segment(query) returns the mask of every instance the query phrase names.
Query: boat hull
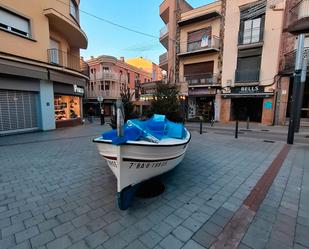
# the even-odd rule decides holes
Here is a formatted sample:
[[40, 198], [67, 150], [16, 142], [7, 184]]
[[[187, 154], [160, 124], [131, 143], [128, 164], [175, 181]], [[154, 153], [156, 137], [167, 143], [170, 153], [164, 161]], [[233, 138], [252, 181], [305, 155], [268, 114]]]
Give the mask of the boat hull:
[[93, 140], [97, 143], [98, 150], [102, 157], [106, 160], [109, 167], [117, 178], [117, 191], [120, 192], [129, 186], [133, 186], [139, 183], [172, 170], [174, 168], [183, 160], [190, 140], [190, 134], [187, 130], [187, 135], [185, 140], [172, 140], [171, 142], [167, 141], [164, 143], [155, 144], [146, 142], [138, 143], [137, 141], [130, 143], [130, 142], [119, 146], [111, 144], [111, 142], [98, 139]]

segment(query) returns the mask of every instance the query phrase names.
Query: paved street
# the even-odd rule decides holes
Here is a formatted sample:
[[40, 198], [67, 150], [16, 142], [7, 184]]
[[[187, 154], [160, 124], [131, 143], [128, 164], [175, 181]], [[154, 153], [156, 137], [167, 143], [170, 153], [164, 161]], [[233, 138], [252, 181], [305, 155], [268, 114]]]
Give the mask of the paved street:
[[[161, 177], [166, 189], [159, 197], [148, 199], [135, 198], [131, 208], [120, 212], [115, 203], [116, 180], [91, 141], [96, 135], [109, 128], [93, 124], [47, 132], [0, 137], [0, 248], [45, 248], [49, 249], [74, 248], [117, 248], [194, 249], [210, 248], [227, 224], [285, 144], [280, 142], [269, 143], [257, 138], [240, 137], [237, 141], [231, 136], [209, 133], [201, 135], [193, 131], [193, 138], [184, 161], [173, 171]], [[239, 249], [277, 248], [289, 248], [302, 249], [309, 248], [309, 166], [309, 146], [300, 144], [292, 147], [266, 197], [241, 241]]]

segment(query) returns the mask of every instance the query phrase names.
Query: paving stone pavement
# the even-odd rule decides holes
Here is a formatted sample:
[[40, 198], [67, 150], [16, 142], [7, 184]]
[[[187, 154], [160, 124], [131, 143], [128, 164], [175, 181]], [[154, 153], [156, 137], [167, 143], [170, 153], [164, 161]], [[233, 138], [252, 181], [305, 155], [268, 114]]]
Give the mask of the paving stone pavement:
[[[0, 248], [58, 248], [116, 248], [197, 249], [208, 248], [243, 201], [283, 146], [283, 143], [267, 143], [253, 139], [237, 139], [221, 135], [192, 133], [193, 137], [185, 159], [176, 169], [161, 177], [166, 189], [164, 193], [156, 198], [146, 199], [135, 198], [131, 207], [125, 211], [119, 211], [115, 202], [116, 180], [91, 141], [94, 135], [109, 127], [93, 124], [49, 132], [0, 137]], [[276, 246], [279, 241], [289, 248], [308, 248], [309, 198], [309, 172], [306, 164], [308, 157], [308, 147], [296, 147], [290, 153], [241, 244], [239, 248], [287, 248]], [[259, 231], [258, 235], [259, 239], [250, 239], [255, 231]], [[294, 224], [294, 228], [286, 226], [283, 224]]]

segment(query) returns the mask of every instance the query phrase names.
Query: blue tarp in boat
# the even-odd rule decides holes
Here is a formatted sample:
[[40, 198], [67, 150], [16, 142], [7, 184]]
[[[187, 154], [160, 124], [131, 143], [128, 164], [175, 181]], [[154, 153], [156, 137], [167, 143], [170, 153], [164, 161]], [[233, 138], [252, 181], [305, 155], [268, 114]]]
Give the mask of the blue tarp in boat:
[[124, 137], [118, 137], [116, 130], [109, 131], [102, 134], [103, 139], [112, 140], [112, 144], [122, 144], [128, 141], [146, 140], [151, 142], [158, 143], [161, 139], [165, 138], [169, 138], [184, 139], [186, 133], [183, 124], [179, 123], [175, 123], [168, 120], [166, 118], [164, 115], [155, 114], [150, 120], [143, 121], [136, 119], [128, 120], [124, 127]]

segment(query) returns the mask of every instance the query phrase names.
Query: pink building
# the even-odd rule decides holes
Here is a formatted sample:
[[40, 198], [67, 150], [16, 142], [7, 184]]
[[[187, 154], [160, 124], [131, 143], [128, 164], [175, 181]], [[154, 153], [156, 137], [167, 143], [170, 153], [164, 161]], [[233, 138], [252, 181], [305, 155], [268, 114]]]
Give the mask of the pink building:
[[112, 56], [103, 55], [95, 58], [91, 56], [91, 59], [86, 61], [89, 66], [89, 73], [90, 81], [86, 84], [85, 93], [84, 110], [87, 114], [87, 110], [92, 106], [96, 110], [96, 114], [99, 114], [100, 106], [97, 98], [101, 95], [104, 99], [103, 103], [106, 116], [112, 115], [114, 111], [113, 105], [120, 96], [121, 92], [125, 89], [129, 89], [133, 96], [133, 100], [138, 99], [140, 92], [140, 84], [153, 81], [152, 74], [129, 64], [127, 64], [122, 56], [119, 60]]

